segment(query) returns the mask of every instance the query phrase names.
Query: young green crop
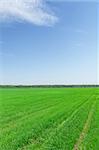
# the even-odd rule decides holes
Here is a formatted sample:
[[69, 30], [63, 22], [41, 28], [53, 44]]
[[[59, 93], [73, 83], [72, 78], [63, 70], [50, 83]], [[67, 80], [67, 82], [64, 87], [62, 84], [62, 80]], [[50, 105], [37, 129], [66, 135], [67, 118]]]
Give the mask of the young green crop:
[[[99, 101], [98, 103], [99, 94], [98, 89], [94, 88], [7, 88], [5, 89], [0, 89], [0, 99], [1, 97], [0, 104], [0, 149], [3, 150], [24, 150], [22, 149], [29, 150], [70, 150], [74, 149], [77, 144], [78, 148], [83, 147], [90, 148], [90, 140], [93, 150], [98, 150], [95, 148], [99, 147], [99, 140], [97, 130], [99, 133], [98, 123]], [[93, 107], [98, 111], [93, 111], [92, 116], [89, 123], [87, 120], [94, 102], [95, 100], [97, 104]], [[82, 136], [83, 129], [87, 121], [90, 125], [86, 131], [84, 136]], [[94, 132], [96, 136], [91, 137]], [[98, 140], [95, 142], [96, 138]], [[80, 134], [82, 137], [81, 139]]]

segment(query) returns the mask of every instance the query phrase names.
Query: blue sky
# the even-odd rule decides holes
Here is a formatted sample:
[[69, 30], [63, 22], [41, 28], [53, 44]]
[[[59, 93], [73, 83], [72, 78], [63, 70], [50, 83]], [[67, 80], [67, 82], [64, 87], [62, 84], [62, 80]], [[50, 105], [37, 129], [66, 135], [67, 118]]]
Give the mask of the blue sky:
[[[12, 14], [5, 14], [5, 8], [2, 7], [2, 12], [0, 15], [1, 19], [3, 13], [7, 17], [2, 19], [0, 23], [0, 56], [1, 60], [0, 71], [0, 84], [95, 84], [98, 82], [97, 75], [98, 75], [97, 56], [97, 3], [93, 2], [67, 2], [63, 1], [57, 2], [58, 1], [50, 2], [46, 2], [47, 8], [46, 6], [47, 12], [47, 19], [40, 16], [36, 13], [36, 20], [34, 17], [34, 20], [29, 17], [25, 19], [22, 19], [23, 16], [18, 16], [14, 15], [11, 17]], [[45, 16], [46, 12], [44, 12], [43, 16]], [[11, 12], [14, 14], [14, 11]]]

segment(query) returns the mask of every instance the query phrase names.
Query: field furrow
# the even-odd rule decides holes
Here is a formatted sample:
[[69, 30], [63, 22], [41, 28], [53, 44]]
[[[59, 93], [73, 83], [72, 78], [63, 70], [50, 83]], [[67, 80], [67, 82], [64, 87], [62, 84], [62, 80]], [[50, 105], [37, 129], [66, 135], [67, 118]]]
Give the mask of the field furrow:
[[[1, 94], [0, 109], [0, 149], [5, 150], [71, 150], [79, 147], [82, 148], [86, 146], [86, 144], [88, 148], [89, 139], [91, 136], [94, 126], [96, 126], [98, 131], [97, 120], [98, 108], [99, 105], [96, 104], [97, 108], [97, 114], [94, 110], [94, 106], [93, 104], [96, 98], [97, 100], [98, 94], [97, 90], [92, 88], [26, 88], [18, 89], [20, 88], [10, 89], [6, 88], [4, 89], [0, 89]], [[98, 141], [95, 146], [95, 142], [93, 147], [97, 147]], [[97, 139], [98, 137], [97, 133], [96, 135]], [[88, 139], [85, 138], [88, 137]], [[97, 101], [98, 104], [98, 99]]]
[[[62, 122], [58, 122], [58, 125], [55, 121], [55, 126], [53, 125], [52, 124], [51, 128], [46, 129], [49, 131], [45, 132], [44, 131], [44, 130], [42, 131], [44, 132], [43, 135], [42, 137], [36, 139], [38, 142], [39, 140], [39, 144], [37, 141], [36, 143], [36, 144], [32, 140], [31, 141], [28, 145], [27, 143], [27, 146], [25, 145], [25, 149], [27, 147], [27, 148], [32, 146], [33, 148], [33, 144], [35, 148], [36, 147], [36, 149], [37, 149], [38, 146], [40, 150], [40, 147], [46, 143], [47, 143], [47, 140], [48, 142], [53, 135], [54, 137], [54, 135], [56, 131], [57, 129], [57, 131], [61, 128], [62, 128], [64, 124], [69, 122], [69, 121], [73, 119], [73, 118], [80, 109], [81, 107], [87, 103], [88, 103], [89, 99], [90, 98], [86, 99], [86, 100], [82, 102], [81, 100], [80, 103], [76, 104], [76, 107], [72, 106], [74, 107], [71, 107], [70, 112], [68, 110], [68, 113], [63, 112], [65, 113], [64, 114], [62, 118], [59, 120]], [[22, 148], [23, 150], [24, 148], [24, 147]], [[36, 146], [36, 145], [37, 144], [37, 147]]]
[[91, 121], [95, 110], [96, 100], [95, 100], [92, 105], [92, 107], [88, 115], [88, 117], [85, 124], [84, 125], [84, 126], [79, 138], [74, 146], [73, 150], [79, 150], [80, 148], [81, 143], [83, 142], [84, 138], [85, 137], [87, 133], [89, 128], [90, 128]]

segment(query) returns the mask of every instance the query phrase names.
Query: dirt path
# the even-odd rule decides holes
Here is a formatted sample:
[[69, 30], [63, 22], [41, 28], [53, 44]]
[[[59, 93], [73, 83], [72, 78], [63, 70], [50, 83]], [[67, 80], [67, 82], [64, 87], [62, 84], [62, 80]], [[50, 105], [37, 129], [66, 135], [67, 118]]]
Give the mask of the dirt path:
[[92, 104], [92, 105], [91, 109], [88, 115], [88, 117], [85, 123], [82, 131], [77, 141], [74, 146], [73, 150], [80, 150], [80, 145], [84, 139], [86, 134], [87, 134], [88, 131], [90, 127], [91, 122], [93, 115], [95, 107], [96, 101]]

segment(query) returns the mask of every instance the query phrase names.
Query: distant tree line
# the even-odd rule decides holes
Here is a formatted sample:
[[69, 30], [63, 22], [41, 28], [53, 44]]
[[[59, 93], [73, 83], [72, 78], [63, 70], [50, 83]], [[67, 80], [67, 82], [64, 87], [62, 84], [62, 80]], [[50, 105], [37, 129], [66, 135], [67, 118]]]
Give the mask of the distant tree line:
[[80, 87], [84, 88], [91, 87], [99, 87], [99, 85], [89, 85], [85, 84], [87, 85], [0, 85], [0, 88], [73, 88]]

